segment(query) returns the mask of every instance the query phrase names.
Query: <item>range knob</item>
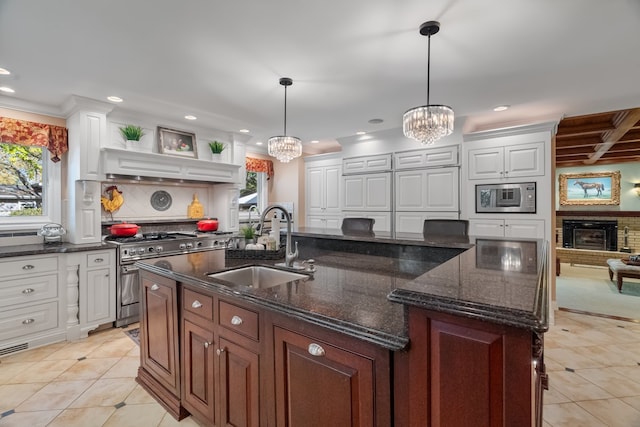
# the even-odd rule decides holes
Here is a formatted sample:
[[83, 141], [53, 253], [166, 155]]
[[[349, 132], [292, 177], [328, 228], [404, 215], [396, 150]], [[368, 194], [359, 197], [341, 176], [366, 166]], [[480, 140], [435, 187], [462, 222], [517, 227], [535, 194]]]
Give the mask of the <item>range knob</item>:
[[141, 255], [145, 253], [145, 248], [141, 248], [143, 247], [139, 248], [138, 247], [137, 252], [140, 256]]
[[156, 246], [155, 248], [155, 252], [157, 253], [161, 253], [163, 251], [163, 247], [161, 246]]
[[189, 242], [190, 243], [186, 243], [186, 248], [189, 249], [193, 248], [193, 243]]
[[179, 249], [183, 250], [187, 248], [187, 245], [185, 243], [181, 243], [180, 245], [179, 243]]

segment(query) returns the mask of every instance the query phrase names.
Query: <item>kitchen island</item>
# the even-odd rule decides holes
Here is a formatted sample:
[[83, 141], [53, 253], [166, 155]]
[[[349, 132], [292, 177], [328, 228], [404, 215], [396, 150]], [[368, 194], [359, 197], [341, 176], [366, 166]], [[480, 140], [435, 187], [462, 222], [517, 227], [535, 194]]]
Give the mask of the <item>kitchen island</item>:
[[544, 375], [542, 334], [547, 330], [546, 243], [534, 240], [471, 239], [467, 242], [454, 241], [428, 242], [411, 239], [392, 239], [385, 236], [345, 236], [339, 232], [304, 229], [293, 232], [293, 239], [299, 242], [300, 259], [314, 258], [316, 269], [313, 276], [262, 289], [237, 285], [208, 277], [209, 273], [256, 264], [267, 265], [275, 261], [226, 259], [223, 251], [211, 251], [138, 262], [142, 275], [141, 364], [138, 381], [178, 418], [190, 413], [211, 425], [431, 425], [436, 426], [479, 425], [534, 425], [541, 422], [541, 391]]

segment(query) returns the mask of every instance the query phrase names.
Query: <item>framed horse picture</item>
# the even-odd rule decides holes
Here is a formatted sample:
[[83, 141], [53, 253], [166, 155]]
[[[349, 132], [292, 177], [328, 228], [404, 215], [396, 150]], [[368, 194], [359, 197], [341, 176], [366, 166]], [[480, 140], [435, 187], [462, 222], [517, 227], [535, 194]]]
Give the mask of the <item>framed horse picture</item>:
[[613, 172], [570, 173], [559, 174], [559, 183], [560, 205], [620, 205], [620, 171]]

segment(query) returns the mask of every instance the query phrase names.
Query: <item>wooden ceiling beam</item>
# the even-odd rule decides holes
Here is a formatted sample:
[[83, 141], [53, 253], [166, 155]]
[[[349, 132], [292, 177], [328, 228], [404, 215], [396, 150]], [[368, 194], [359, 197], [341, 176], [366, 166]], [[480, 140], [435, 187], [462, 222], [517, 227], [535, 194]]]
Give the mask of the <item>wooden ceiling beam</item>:
[[614, 130], [616, 128], [614, 124], [610, 122], [606, 123], [591, 122], [583, 124], [571, 126], [567, 125], [563, 126], [558, 126], [558, 131], [556, 135], [557, 137], [576, 136], [599, 135], [604, 131]]
[[594, 146], [603, 142], [599, 135], [595, 135], [593, 136], [587, 136], [576, 138], [560, 138], [556, 137], [556, 147], [568, 148], [582, 146]]
[[640, 121], [640, 108], [636, 108], [627, 111], [623, 118], [617, 124], [616, 128], [605, 136], [603, 144], [599, 146], [597, 150], [584, 164], [594, 164], [601, 157], [615, 144], [631, 129], [633, 128], [638, 121]]

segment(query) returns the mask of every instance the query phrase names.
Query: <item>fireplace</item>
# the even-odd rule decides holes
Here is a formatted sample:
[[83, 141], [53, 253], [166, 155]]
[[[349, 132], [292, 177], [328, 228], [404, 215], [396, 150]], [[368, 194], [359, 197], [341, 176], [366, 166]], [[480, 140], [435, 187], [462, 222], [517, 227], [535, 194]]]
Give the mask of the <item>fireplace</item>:
[[617, 221], [570, 220], [563, 220], [563, 248], [585, 249], [598, 250], [617, 251]]

